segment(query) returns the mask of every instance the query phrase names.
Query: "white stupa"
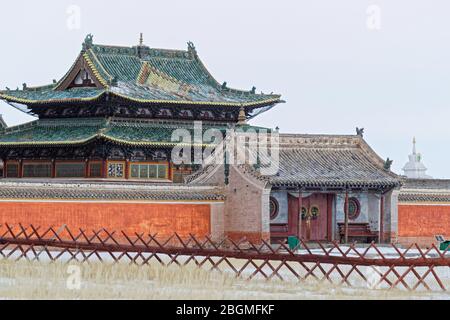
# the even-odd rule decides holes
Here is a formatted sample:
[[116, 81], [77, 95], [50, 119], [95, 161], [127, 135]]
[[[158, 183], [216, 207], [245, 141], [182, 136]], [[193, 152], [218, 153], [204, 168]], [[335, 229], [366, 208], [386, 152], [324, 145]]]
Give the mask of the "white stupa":
[[421, 162], [422, 160], [422, 156], [421, 154], [416, 152], [416, 140], [414, 137], [413, 142], [413, 151], [411, 155], [409, 155], [409, 162], [404, 166], [403, 170], [406, 177], [412, 179], [432, 179], [432, 177], [426, 174], [427, 169], [423, 163]]

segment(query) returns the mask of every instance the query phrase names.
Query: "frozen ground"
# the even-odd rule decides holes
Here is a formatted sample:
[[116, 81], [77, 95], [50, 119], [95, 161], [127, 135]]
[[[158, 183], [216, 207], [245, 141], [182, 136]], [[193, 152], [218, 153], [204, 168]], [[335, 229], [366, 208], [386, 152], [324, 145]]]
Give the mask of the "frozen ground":
[[249, 281], [236, 279], [227, 273], [221, 274], [198, 269], [192, 265], [181, 268], [177, 266], [163, 267], [155, 263], [148, 266], [140, 267], [123, 263], [114, 265], [97, 263], [81, 264], [71, 264], [34, 262], [5, 260], [0, 260], [0, 299], [185, 299], [219, 299], [223, 300], [236, 299], [366, 299], [450, 299], [450, 294], [441, 292], [410, 292], [398, 290], [377, 290], [364, 287], [357, 289], [310, 281], [300, 283], [293, 281], [283, 282], [275, 280], [267, 281], [257, 279]]

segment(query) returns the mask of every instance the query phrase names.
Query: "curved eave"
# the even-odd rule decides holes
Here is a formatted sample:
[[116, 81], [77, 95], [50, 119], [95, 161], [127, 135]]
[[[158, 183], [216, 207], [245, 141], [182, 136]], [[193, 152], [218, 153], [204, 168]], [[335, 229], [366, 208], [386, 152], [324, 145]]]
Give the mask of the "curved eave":
[[[279, 98], [274, 98], [265, 100], [239, 103], [233, 102], [216, 102], [200, 101], [178, 100], [161, 100], [141, 99], [130, 97], [126, 95], [110, 92], [110, 94], [133, 102], [148, 104], [184, 105], [218, 106], [233, 107], [262, 107], [268, 105], [275, 104], [284, 102]], [[4, 93], [0, 93], [0, 98], [10, 102], [14, 102], [28, 105], [45, 104], [71, 103], [78, 102], [88, 102], [100, 99], [107, 91], [103, 91], [93, 97], [79, 98], [51, 99], [47, 100], [35, 100], [15, 97]]]
[[78, 145], [82, 145], [90, 142], [96, 139], [101, 138], [114, 143], [124, 145], [146, 147], [144, 146], [165, 147], [173, 147], [177, 146], [184, 147], [214, 147], [214, 145], [208, 144], [196, 144], [176, 143], [172, 142], [140, 141], [130, 141], [128, 140], [115, 138], [104, 134], [97, 134], [85, 139], [80, 140], [64, 141], [41, 141], [19, 142], [0, 142], [0, 147], [19, 147], [42, 146], [59, 146]]
[[121, 144], [133, 146], [147, 146], [168, 147], [173, 147], [177, 146], [186, 147], [211, 147], [215, 145], [207, 144], [189, 144], [185, 143], [167, 142], [163, 142], [141, 141], [131, 141], [123, 139], [116, 138], [103, 134], [99, 134], [98, 136], [103, 138], [109, 141], [114, 142], [118, 144]]
[[201, 101], [179, 100], [161, 100], [143, 99], [135, 98], [125, 95], [113, 92], [112, 94], [119, 97], [135, 102], [142, 103], [163, 104], [186, 105], [191, 105], [214, 106], [245, 107], [263, 106], [272, 104], [281, 103], [282, 101], [280, 100], [281, 96], [274, 98], [264, 100], [238, 103], [239, 102], [223, 102]]
[[40, 146], [57, 146], [76, 145], [80, 145], [85, 144], [93, 140], [98, 136], [94, 135], [86, 139], [69, 141], [38, 141], [16, 142], [0, 142], [0, 147], [19, 147]]
[[7, 100], [5, 101], [19, 103], [28, 105], [45, 104], [50, 104], [54, 103], [56, 104], [60, 103], [81, 102], [86, 102], [98, 100], [100, 98], [105, 94], [105, 91], [103, 91], [96, 95], [97, 96], [82, 98], [68, 98], [60, 99], [38, 100], [34, 100], [15, 97], [7, 94], [1, 93], [0, 94], [0, 99]]

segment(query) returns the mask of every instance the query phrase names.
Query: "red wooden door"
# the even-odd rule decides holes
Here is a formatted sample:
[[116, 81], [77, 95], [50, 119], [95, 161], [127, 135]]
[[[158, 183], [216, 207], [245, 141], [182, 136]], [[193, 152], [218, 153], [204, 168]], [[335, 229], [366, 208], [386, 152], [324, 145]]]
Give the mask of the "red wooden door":
[[329, 221], [328, 217], [329, 211], [328, 204], [329, 206], [328, 195], [326, 194], [312, 194], [312, 195], [302, 200], [302, 208], [301, 235], [304, 239], [309, 240], [315, 241], [320, 240], [328, 240], [328, 225]]

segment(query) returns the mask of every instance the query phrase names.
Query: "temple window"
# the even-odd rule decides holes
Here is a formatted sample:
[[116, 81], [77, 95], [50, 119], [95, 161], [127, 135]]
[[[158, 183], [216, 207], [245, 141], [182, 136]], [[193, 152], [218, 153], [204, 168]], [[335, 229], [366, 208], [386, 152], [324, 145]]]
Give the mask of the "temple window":
[[59, 178], [84, 178], [85, 176], [85, 171], [86, 165], [83, 161], [78, 163], [56, 163], [56, 177]]
[[51, 178], [52, 176], [52, 164], [49, 162], [37, 162], [35, 163], [24, 163], [23, 166], [23, 177], [26, 178]]
[[271, 220], [275, 220], [278, 217], [279, 213], [279, 205], [277, 200], [273, 197], [271, 197], [270, 200], [270, 218]]
[[153, 179], [164, 180], [168, 179], [168, 164], [153, 164], [141, 163], [139, 164], [130, 164], [130, 177], [133, 179]]
[[125, 176], [125, 162], [108, 162], [108, 178], [124, 178]]
[[4, 169], [6, 173], [6, 177], [9, 178], [19, 178], [19, 163], [17, 162], [7, 162], [6, 164], [6, 168]]
[[348, 206], [348, 216], [350, 220], [355, 220], [360, 216], [361, 208], [359, 201], [355, 198], [351, 198], [347, 201], [349, 201]]

